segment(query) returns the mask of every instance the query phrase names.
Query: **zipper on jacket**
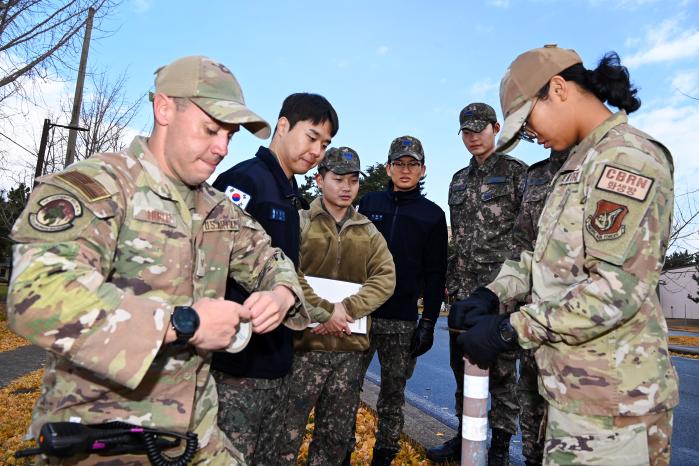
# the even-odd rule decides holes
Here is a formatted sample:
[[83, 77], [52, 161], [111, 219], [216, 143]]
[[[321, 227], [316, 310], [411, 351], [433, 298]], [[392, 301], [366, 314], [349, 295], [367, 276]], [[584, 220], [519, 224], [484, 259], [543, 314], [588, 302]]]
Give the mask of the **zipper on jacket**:
[[[399, 207], [397, 203], [396, 204], [393, 216], [390, 233], [389, 238], [389, 244], [393, 246], [393, 237], [396, 221], [397, 220]], [[395, 197], [394, 199], [394, 203], [396, 201]]]

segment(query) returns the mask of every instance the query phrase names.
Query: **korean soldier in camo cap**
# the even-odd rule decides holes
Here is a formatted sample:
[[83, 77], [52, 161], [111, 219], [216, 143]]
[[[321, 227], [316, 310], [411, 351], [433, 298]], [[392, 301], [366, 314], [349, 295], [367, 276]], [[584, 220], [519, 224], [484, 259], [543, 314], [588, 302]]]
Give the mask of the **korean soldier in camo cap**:
[[[245, 344], [233, 339], [251, 326], [257, 332], [268, 332], [282, 322], [297, 330], [308, 325], [307, 311], [301, 306], [302, 292], [292, 263], [277, 249], [271, 247], [267, 236], [259, 225], [205, 182], [228, 151], [229, 140], [242, 126], [259, 137], [269, 137], [269, 124], [246, 107], [239, 84], [228, 68], [204, 56], [185, 57], [157, 70], [153, 98], [154, 128], [149, 138], [136, 137], [125, 152], [95, 155], [56, 174], [41, 178], [13, 229], [15, 267], [9, 290], [8, 313], [10, 328], [50, 352], [40, 398], [35, 406], [30, 434], [35, 438], [44, 422], [72, 421], [90, 424], [117, 420], [144, 426], [198, 434], [199, 446], [192, 464], [227, 465], [242, 463], [239, 455], [216, 425], [217, 399], [215, 384], [209, 373], [210, 350], [239, 349]], [[146, 465], [146, 455], [82, 456], [68, 460], [66, 464]], [[254, 293], [241, 305], [221, 299], [229, 275]]]
[[[315, 179], [322, 195], [312, 202], [309, 210], [300, 211], [301, 225], [300, 273], [303, 287], [313, 321], [321, 324], [294, 335], [295, 351], [290, 378], [285, 433], [279, 464], [295, 466], [299, 449], [305, 436], [308, 415], [315, 407], [315, 425], [307, 462], [308, 466], [349, 465], [354, 445], [354, 430], [362, 380], [362, 352], [369, 347], [369, 322], [362, 333], [353, 333], [348, 324], [370, 314], [390, 297], [395, 287], [395, 269], [392, 256], [383, 237], [371, 221], [351, 207], [359, 188], [360, 162], [357, 152], [348, 147], [329, 148], [320, 164]], [[310, 286], [305, 278], [310, 276], [361, 284], [357, 291], [338, 302], [331, 302]]]
[[[509, 66], [499, 88], [506, 127], [497, 145], [504, 151], [514, 146], [520, 136], [558, 151], [573, 146], [567, 159], [556, 176], [538, 225], [539, 231], [533, 251], [523, 251], [518, 262], [508, 260], [482, 296], [473, 296], [461, 319], [463, 328], [471, 328], [458, 339], [465, 353], [481, 365], [488, 365], [500, 351], [519, 346], [534, 350], [540, 373], [539, 390], [549, 404], [543, 464], [644, 465], [669, 465], [673, 410], [678, 402], [677, 374], [671, 363], [667, 345], [667, 327], [656, 292], [670, 234], [673, 206], [673, 164], [671, 154], [661, 143], [628, 124], [627, 113], [639, 109], [640, 101], [616, 52], [606, 53], [595, 70], [586, 70], [577, 52], [552, 45], [524, 52]], [[500, 302], [523, 299], [530, 292], [532, 302], [510, 315], [492, 316], [487, 313]], [[612, 114], [605, 102], [621, 110]]]
[[[504, 261], [510, 256], [512, 248], [512, 227], [521, 205], [521, 194], [518, 188], [523, 182], [527, 167], [524, 162], [495, 150], [495, 138], [500, 129], [494, 109], [485, 103], [470, 103], [459, 113], [461, 139], [471, 155], [470, 164], [455, 174], [450, 185], [448, 202], [450, 208], [452, 232], [455, 246], [455, 254], [450, 261], [447, 276], [447, 290], [457, 301], [450, 312], [468, 295], [494, 279]], [[492, 440], [489, 455], [489, 465], [507, 464], [510, 437], [517, 432], [516, 422], [519, 411], [516, 396], [515, 354], [509, 353], [499, 358], [490, 370], [491, 409], [489, 413], [489, 422], [492, 429]], [[460, 430], [454, 438], [441, 445], [428, 450], [427, 457], [433, 461], [456, 461], [460, 459], [464, 373], [463, 354], [457, 343], [458, 330], [450, 327], [450, 364], [456, 381], [455, 406]]]
[[[435, 326], [444, 297], [445, 279], [447, 263], [447, 227], [445, 212], [422, 193], [420, 183], [426, 172], [426, 157], [421, 140], [405, 134], [392, 140], [387, 157], [386, 172], [390, 179], [385, 190], [364, 195], [358, 205], [358, 211], [370, 219], [385, 238], [393, 257], [396, 270], [396, 290], [390, 298], [372, 314], [370, 347], [363, 355], [363, 376], [377, 352], [380, 365], [380, 392], [376, 403], [378, 419], [371, 466], [389, 466], [400, 449], [400, 438], [404, 423], [405, 385], [412, 374], [418, 357], [427, 352], [433, 344]], [[421, 294], [423, 299], [422, 313], [418, 314], [418, 300]]]

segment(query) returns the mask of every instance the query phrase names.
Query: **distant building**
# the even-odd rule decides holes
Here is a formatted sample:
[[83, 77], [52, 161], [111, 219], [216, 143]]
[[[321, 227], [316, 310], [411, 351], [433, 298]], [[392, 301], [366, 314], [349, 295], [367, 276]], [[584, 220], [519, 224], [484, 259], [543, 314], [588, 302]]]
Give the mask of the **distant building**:
[[660, 301], [664, 314], [666, 318], [685, 319], [699, 319], [699, 303], [692, 302], [687, 295], [698, 296], [699, 285], [691, 276], [698, 273], [695, 265], [690, 266], [680, 267], [664, 271], [661, 275], [660, 281], [659, 292]]

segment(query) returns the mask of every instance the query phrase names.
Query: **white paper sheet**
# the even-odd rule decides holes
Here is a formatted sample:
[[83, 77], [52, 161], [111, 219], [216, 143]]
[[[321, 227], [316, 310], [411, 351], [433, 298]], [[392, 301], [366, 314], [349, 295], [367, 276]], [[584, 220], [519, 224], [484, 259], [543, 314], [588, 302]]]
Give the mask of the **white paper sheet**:
[[[339, 303], [345, 298], [355, 294], [361, 289], [362, 284], [311, 276], [305, 276], [307, 282], [314, 291], [316, 295], [332, 303]], [[348, 325], [352, 333], [356, 333], [367, 334], [367, 318], [363, 317]], [[319, 323], [313, 323], [308, 327], [315, 327]]]

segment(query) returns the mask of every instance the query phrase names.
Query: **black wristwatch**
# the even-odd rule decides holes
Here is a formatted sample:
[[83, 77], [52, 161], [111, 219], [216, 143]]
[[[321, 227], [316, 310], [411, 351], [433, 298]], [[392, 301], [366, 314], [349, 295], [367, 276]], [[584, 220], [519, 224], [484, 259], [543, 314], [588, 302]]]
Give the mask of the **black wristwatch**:
[[499, 328], [499, 332], [501, 339], [505, 342], [509, 344], [517, 342], [517, 334], [516, 332], [510, 323], [509, 317], [503, 320], [500, 324]]
[[177, 336], [177, 337], [173, 345], [180, 346], [185, 346], [194, 335], [198, 329], [200, 322], [199, 317], [195, 309], [189, 306], [176, 306], [171, 316], [171, 322]]

